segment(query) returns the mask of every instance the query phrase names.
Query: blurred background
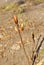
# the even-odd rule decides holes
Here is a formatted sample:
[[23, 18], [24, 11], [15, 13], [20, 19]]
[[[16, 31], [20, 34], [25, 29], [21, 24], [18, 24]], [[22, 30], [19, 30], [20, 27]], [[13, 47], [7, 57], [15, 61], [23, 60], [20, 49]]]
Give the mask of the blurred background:
[[14, 2], [12, 1], [17, 2], [27, 2], [25, 1], [34, 2], [35, 4], [39, 3], [44, 2], [44, 0], [0, 0], [0, 4], [2, 4], [8, 2]]

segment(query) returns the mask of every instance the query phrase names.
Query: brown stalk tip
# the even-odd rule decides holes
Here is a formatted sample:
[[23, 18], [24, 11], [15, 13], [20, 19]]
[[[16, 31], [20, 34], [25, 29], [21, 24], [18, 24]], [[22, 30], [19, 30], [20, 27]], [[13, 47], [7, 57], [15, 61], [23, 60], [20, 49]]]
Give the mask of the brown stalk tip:
[[16, 16], [14, 14], [14, 20], [15, 24], [18, 24], [18, 20]]

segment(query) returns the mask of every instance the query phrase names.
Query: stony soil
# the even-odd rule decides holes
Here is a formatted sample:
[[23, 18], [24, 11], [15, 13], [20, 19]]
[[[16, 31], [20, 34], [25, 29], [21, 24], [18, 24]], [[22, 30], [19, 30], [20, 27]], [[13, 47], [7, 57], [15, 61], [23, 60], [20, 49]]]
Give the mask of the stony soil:
[[[33, 45], [32, 34], [33, 32], [35, 36], [35, 45], [36, 45], [38, 37], [39, 37], [41, 34], [43, 38], [44, 36], [44, 3], [41, 3], [37, 5], [35, 5], [31, 2], [32, 3], [27, 2], [21, 5], [16, 4], [12, 3], [14, 4], [13, 10], [10, 6], [10, 9], [8, 5], [8, 8], [6, 4], [6, 8], [3, 8], [4, 5], [3, 4], [0, 8], [0, 65], [28, 65], [28, 63], [24, 52], [21, 44], [20, 38], [18, 32], [15, 28], [16, 26], [14, 22], [13, 17], [15, 15], [18, 17], [19, 25], [23, 23], [24, 25], [24, 31], [21, 31], [21, 35], [23, 40], [25, 49], [27, 54], [29, 58], [30, 64], [31, 65], [31, 62], [30, 57], [32, 53], [32, 45], [33, 47], [32, 43]], [[42, 59], [44, 59], [44, 54], [39, 53], [39, 56], [36, 61], [36, 65], [37, 65], [38, 62]], [[43, 51], [44, 51], [44, 42], [43, 42], [40, 52]], [[41, 40], [42, 39], [40, 39], [39, 44]]]

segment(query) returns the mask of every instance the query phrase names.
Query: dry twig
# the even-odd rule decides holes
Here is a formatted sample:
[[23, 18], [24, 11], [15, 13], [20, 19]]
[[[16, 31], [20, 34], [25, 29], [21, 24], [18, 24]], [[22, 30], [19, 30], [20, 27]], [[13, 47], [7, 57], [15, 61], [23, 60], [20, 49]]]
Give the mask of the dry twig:
[[29, 58], [26, 52], [23, 42], [21, 34], [19, 29], [18, 18], [17, 20], [16, 16], [14, 16], [14, 20], [17, 26], [18, 31], [20, 38], [22, 45], [25, 55], [27, 59], [29, 65], [30, 65], [29, 62], [30, 64], [29, 59]]
[[[38, 47], [38, 43], [37, 44], [36, 48], [32, 55], [32, 59], [33, 57], [32, 61], [32, 65], [34, 65], [35, 61], [38, 56], [39, 50], [40, 52], [40, 47], [41, 47], [44, 40], [44, 39], [43, 37]], [[38, 39], [38, 42], [39, 42], [41, 35], [40, 36]]]

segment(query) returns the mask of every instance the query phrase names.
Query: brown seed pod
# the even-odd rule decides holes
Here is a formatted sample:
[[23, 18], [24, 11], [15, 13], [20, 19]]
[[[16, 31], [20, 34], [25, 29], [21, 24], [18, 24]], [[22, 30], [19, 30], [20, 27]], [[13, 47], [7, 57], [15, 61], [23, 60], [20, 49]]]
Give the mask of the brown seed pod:
[[18, 20], [16, 16], [14, 16], [14, 20], [15, 24], [18, 24]]

